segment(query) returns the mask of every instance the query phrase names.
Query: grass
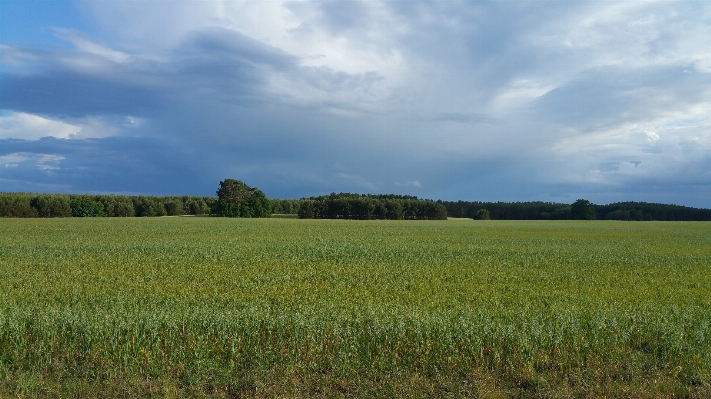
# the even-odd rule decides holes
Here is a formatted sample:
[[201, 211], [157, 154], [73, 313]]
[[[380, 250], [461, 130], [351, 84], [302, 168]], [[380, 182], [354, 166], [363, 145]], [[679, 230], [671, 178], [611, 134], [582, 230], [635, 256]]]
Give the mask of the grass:
[[336, 221], [332, 220], [181, 218], [0, 219], [0, 397], [278, 397], [711, 397], [711, 223], [535, 221]]

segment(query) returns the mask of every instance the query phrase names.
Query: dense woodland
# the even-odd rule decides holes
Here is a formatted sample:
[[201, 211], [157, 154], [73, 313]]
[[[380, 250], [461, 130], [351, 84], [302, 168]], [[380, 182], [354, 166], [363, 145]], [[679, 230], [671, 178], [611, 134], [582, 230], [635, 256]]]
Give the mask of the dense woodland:
[[207, 215], [233, 217], [269, 217], [271, 213], [270, 200], [257, 188], [250, 187], [239, 181], [231, 179], [222, 180], [216, 197], [184, 196], [143, 196], [52, 194], [14, 193], [0, 193], [0, 217], [18, 217], [23, 218], [42, 217], [46, 218], [61, 217], [144, 217], [194, 215]]
[[0, 193], [0, 217], [97, 217], [106, 216], [110, 217], [157, 216], [198, 215], [209, 214], [211, 208], [217, 201], [217, 197], [179, 196], [165, 196], [161, 197], [151, 196], [90, 195], [42, 194], [20, 193]]
[[[501, 202], [435, 201], [420, 199], [414, 196], [388, 195], [366, 195], [342, 193], [325, 196], [296, 199], [269, 199], [272, 214], [291, 214], [306, 218], [361, 219], [440, 219], [448, 217], [474, 218], [479, 210], [487, 210], [489, 219], [500, 220], [558, 220], [571, 218], [571, 204], [544, 202]], [[148, 196], [0, 193], [0, 217], [134, 217], [220, 214], [224, 208], [215, 196]], [[639, 202], [620, 202], [604, 205], [594, 205], [596, 219], [605, 220], [711, 221], [711, 209], [704, 209], [673, 205]], [[239, 215], [249, 216], [244, 212]]]
[[[446, 210], [447, 216], [461, 218], [475, 218], [478, 211], [482, 209], [488, 211], [489, 218], [495, 220], [563, 220], [571, 218], [571, 204], [544, 202], [494, 202], [462, 201], [436, 201], [436, 204], [442, 204]], [[675, 221], [711, 221], [711, 209], [706, 209], [664, 204], [639, 202], [619, 202], [605, 205], [593, 205], [595, 210], [595, 218], [600, 220]], [[271, 199], [272, 214], [298, 214], [303, 204], [313, 199], [304, 198], [300, 199]], [[419, 199], [414, 196], [380, 195], [371, 195], [366, 197], [382, 199], [400, 199], [414, 201]]]
[[372, 220], [377, 219], [386, 220], [447, 220], [447, 211], [442, 204], [431, 200], [424, 200], [409, 196], [387, 195], [366, 195], [346, 193], [332, 194], [326, 196], [312, 197], [300, 200], [297, 212], [299, 218]]
[[[443, 201], [442, 203], [447, 210], [448, 216], [452, 217], [473, 218], [478, 210], [486, 209], [489, 213], [491, 219], [506, 220], [552, 220], [569, 219], [571, 214], [571, 205], [558, 203], [544, 202], [473, 202], [459, 201], [455, 202]], [[649, 221], [653, 220], [666, 221], [711, 221], [711, 209], [703, 209], [674, 205], [639, 202], [619, 202], [605, 205], [594, 205], [596, 219], [605, 220], [626, 220]]]

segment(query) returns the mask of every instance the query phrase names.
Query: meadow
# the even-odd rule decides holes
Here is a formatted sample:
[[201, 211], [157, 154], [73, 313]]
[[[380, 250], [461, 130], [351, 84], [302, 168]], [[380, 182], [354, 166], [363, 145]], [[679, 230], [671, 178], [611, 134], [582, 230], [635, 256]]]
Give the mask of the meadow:
[[132, 218], [0, 219], [0, 397], [661, 397], [711, 397], [711, 222], [529, 221], [367, 221], [166, 217]]

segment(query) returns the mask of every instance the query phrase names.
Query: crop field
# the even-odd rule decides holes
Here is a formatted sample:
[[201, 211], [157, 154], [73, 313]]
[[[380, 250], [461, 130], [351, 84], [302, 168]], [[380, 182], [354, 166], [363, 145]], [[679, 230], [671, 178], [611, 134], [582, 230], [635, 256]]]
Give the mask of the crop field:
[[711, 222], [445, 221], [361, 221], [168, 217], [140, 218], [0, 219], [0, 397], [663, 397], [711, 397]]

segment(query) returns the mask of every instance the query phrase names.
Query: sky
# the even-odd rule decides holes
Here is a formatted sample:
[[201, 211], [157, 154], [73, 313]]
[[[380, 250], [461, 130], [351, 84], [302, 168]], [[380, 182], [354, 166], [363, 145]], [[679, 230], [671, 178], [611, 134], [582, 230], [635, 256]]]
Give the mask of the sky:
[[580, 198], [600, 204], [622, 201], [642, 201], [711, 208], [711, 3], [704, 1], [218, 1], [110, 1], [0, 0], [0, 191], [166, 195], [214, 195], [222, 179], [233, 178], [264, 191], [269, 198], [295, 198], [339, 192], [404, 194], [433, 199], [475, 201], [539, 201], [571, 203]]

